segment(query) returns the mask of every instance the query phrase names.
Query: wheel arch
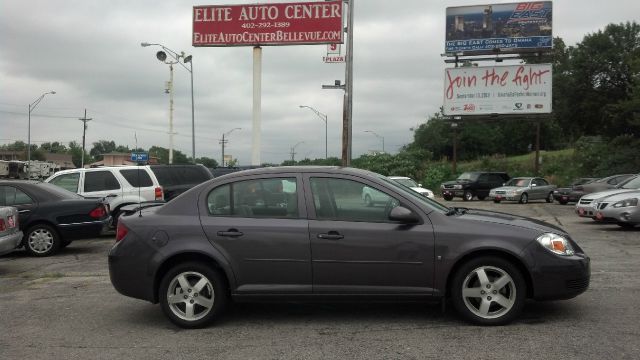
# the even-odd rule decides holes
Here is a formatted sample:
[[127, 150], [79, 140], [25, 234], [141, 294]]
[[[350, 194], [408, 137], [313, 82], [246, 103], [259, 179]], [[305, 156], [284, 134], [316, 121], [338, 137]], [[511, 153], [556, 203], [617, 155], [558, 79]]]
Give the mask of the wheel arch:
[[446, 291], [445, 296], [450, 298], [451, 292], [452, 280], [458, 270], [467, 262], [475, 258], [487, 256], [499, 257], [500, 258], [510, 262], [520, 271], [525, 280], [527, 291], [527, 298], [533, 297], [533, 281], [530, 273], [523, 262], [516, 256], [508, 252], [495, 249], [484, 249], [471, 252], [458, 259], [454, 264], [447, 275], [445, 291]]
[[220, 272], [223, 276], [226, 282], [225, 286], [230, 292], [232, 283], [230, 276], [233, 276], [227, 273], [225, 267], [221, 265], [219, 261], [212, 256], [200, 252], [190, 251], [176, 254], [166, 259], [159, 267], [154, 276], [153, 291], [153, 303], [157, 303], [159, 300], [159, 288], [163, 278], [170, 270], [170, 269], [179, 264], [187, 262], [199, 262]]

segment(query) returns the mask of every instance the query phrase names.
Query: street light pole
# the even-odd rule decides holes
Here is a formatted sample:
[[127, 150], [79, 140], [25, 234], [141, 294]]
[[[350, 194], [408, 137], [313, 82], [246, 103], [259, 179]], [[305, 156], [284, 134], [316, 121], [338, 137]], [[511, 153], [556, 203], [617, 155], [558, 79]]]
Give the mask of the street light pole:
[[[179, 54], [171, 49], [166, 47], [162, 44], [141, 42], [141, 47], [155, 46], [159, 46], [168, 53], [176, 62], [167, 62], [164, 60], [160, 60], [160, 53], [164, 54], [164, 58], [166, 59], [166, 53], [161, 51], [156, 54], [159, 60], [167, 64], [173, 64], [178, 63], [186, 70], [190, 73], [191, 97], [192, 138], [192, 162], [195, 163], [195, 129], [194, 106], [194, 99], [193, 76], [193, 59], [192, 55], [187, 55], [183, 52], [179, 53]], [[189, 62], [189, 69], [184, 64]], [[182, 62], [178, 61], [182, 57]], [[173, 132], [172, 130], [169, 131]]]
[[307, 108], [314, 112], [320, 119], [324, 121], [325, 125], [325, 161], [328, 157], [328, 135], [327, 129], [328, 129], [327, 125], [327, 121], [328, 119], [327, 115], [320, 112], [314, 108], [309, 106], [303, 105], [299, 105], [300, 108]]
[[365, 130], [364, 132], [373, 134], [373, 135], [382, 140], [382, 153], [385, 153], [385, 146], [384, 137], [379, 135], [375, 132], [370, 130]]
[[33, 102], [29, 104], [28, 109], [28, 135], [27, 158], [27, 176], [30, 177], [30, 166], [31, 154], [30, 147], [31, 143], [30, 138], [30, 129], [31, 117], [31, 113], [35, 108], [43, 99], [47, 94], [56, 94], [56, 92], [54, 91], [50, 91], [45, 93], [44, 93]]
[[242, 130], [242, 129], [238, 127], [239, 128], [234, 128], [227, 132], [222, 134], [222, 139], [220, 142], [220, 143], [222, 146], [222, 159], [221, 164], [223, 168], [225, 166], [224, 162], [225, 152], [225, 145], [228, 141], [229, 140], [225, 140], [225, 136], [230, 134], [235, 130]]

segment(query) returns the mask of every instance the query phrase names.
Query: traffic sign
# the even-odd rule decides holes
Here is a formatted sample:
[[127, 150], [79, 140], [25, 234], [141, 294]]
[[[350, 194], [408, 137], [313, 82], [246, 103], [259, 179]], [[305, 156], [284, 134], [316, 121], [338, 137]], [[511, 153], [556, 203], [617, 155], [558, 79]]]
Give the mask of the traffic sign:
[[137, 152], [132, 152], [131, 155], [131, 161], [140, 162], [144, 162], [148, 161], [148, 153], [144, 152], [140, 152], [136, 153]]

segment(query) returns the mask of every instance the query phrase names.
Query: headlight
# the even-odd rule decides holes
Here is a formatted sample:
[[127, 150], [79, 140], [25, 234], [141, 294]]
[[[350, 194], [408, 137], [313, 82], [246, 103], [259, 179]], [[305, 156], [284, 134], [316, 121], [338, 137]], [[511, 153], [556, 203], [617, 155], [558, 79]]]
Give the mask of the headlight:
[[628, 199], [617, 202], [612, 205], [615, 208], [627, 207], [638, 206], [638, 199], [636, 198], [630, 198], [632, 199]]
[[567, 239], [559, 235], [552, 233], [546, 233], [539, 236], [536, 240], [544, 247], [550, 251], [556, 254], [564, 256], [569, 256], [574, 254], [574, 251], [571, 246]]

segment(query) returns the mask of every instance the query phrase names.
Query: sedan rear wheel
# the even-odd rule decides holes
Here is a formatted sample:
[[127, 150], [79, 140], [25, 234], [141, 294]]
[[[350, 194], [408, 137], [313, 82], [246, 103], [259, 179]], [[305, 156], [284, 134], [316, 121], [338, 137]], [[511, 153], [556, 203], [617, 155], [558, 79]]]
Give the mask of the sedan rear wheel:
[[226, 281], [219, 272], [201, 263], [195, 262], [188, 262], [176, 266], [165, 275], [160, 286], [160, 300], [163, 312], [175, 324], [184, 328], [197, 328], [206, 326], [222, 313], [228, 300]]
[[526, 295], [526, 286], [522, 275], [518, 269], [510, 262], [498, 257], [482, 257], [468, 262], [459, 269], [454, 276], [452, 284], [452, 298], [454, 306], [461, 315], [471, 322], [483, 325], [504, 325], [515, 319], [523, 309]]
[[549, 203], [553, 203], [554, 200], [553, 193], [549, 193], [546, 199], [546, 202]]
[[59, 236], [54, 228], [46, 224], [36, 224], [28, 229], [23, 240], [24, 247], [29, 254], [33, 256], [42, 257], [51, 255], [58, 251], [61, 245], [61, 241]]

